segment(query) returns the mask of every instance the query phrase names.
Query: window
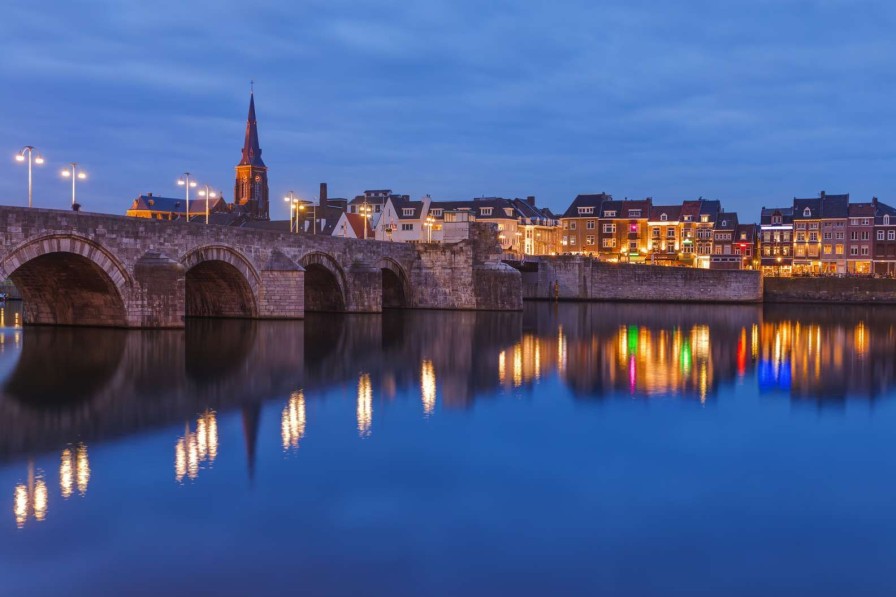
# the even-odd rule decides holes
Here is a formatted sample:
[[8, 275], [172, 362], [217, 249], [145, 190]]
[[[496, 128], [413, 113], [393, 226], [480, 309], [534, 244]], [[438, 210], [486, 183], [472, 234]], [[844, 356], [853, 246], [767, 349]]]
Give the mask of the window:
[[660, 228], [656, 227], [652, 228], [652, 237], [657, 238], [659, 238], [661, 233]]
[[433, 209], [432, 211], [432, 215], [435, 217], [441, 217], [443, 214], [443, 210], [441, 209]]
[[845, 233], [843, 232], [836, 232], [835, 234], [835, 238], [838, 240], [843, 240], [845, 237]]
[[603, 232], [606, 234], [614, 234], [616, 231], [616, 225], [612, 223], [605, 223], [603, 226]]
[[641, 216], [641, 210], [639, 209], [630, 209], [628, 212], [628, 217], [631, 218], [640, 218]]
[[816, 230], [820, 227], [819, 226], [818, 222], [810, 222], [808, 228], [811, 230]]
[[576, 223], [575, 221], [571, 221], [569, 224], [569, 229], [572, 230], [576, 230]]
[[805, 247], [800, 245], [795, 248], [795, 256], [798, 257], [805, 257]]
[[816, 232], [810, 232], [809, 235], [809, 242], [817, 242], [818, 240], [818, 233]]
[[513, 209], [511, 208], [505, 208], [504, 211], [506, 216], [511, 217], [513, 217]]
[[856, 231], [851, 231], [851, 232], [850, 236], [851, 240], [858, 240], [858, 232]]
[[587, 220], [586, 223], [586, 229], [591, 230], [593, 230], [595, 227], [595, 221], [593, 220]]
[[870, 232], [868, 231], [862, 231], [861, 234], [861, 239], [864, 240], [869, 240], [870, 236]]
[[[765, 243], [771, 242], [771, 232], [770, 232], [767, 231], [763, 233], [763, 238]], [[777, 232], [776, 235], [777, 237]]]
[[832, 247], [829, 245], [825, 245], [824, 248], [824, 254], [827, 255], [833, 254], [832, 253]]
[[483, 207], [481, 208], [480, 209], [480, 215], [484, 217], [492, 216], [492, 212], [493, 208], [489, 207]]
[[870, 219], [868, 218], [863, 218], [862, 221], [862, 225], [866, 226], [870, 225]]
[[578, 210], [579, 215], [583, 215], [592, 214], [594, 213], [594, 208], [593, 206], [591, 207], [579, 207]]
[[778, 224], [779, 226], [782, 222], [782, 216], [778, 215], [774, 215], [771, 220], [773, 225]]
[[410, 217], [414, 216], [414, 212], [415, 212], [414, 208], [403, 208], [402, 211], [402, 215], [406, 217]]
[[616, 246], [616, 239], [614, 238], [606, 238], [602, 240], [602, 246], [605, 248], [615, 248]]
[[885, 214], [883, 217], [883, 224], [885, 225], [889, 225], [890, 223], [890, 216], [889, 214]]
[[375, 205], [375, 213], [380, 213], [381, 210], [381, 206], [379, 205]]
[[689, 222], [692, 221], [692, 216], [690, 215], [686, 215], [682, 218], [685, 222]]
[[858, 247], [856, 246], [851, 246], [850, 249], [850, 255], [853, 256], [857, 256], [858, 254]]
[[660, 221], [662, 221], [664, 222], [668, 220], [668, 217], [666, 213], [662, 213], [660, 216]]
[[805, 242], [806, 240], [806, 236], [805, 232], [798, 232], [796, 235], [796, 241], [799, 242]]
[[844, 253], [844, 245], [840, 244], [837, 244], [835, 248], [835, 252], [837, 256], [838, 255], [842, 256]]
[[563, 221], [562, 222], [562, 227], [564, 230], [568, 229], [569, 225], [569, 222], [565, 220]]
[[715, 246], [714, 247], [714, 253], [719, 255], [722, 254], [722, 247], [721, 245], [717, 245]]
[[823, 236], [824, 240], [831, 240], [832, 238], [832, 233], [830, 232], [824, 232]]
[[413, 231], [414, 227], [414, 224], [404, 223], [402, 225], [402, 231]]
[[666, 238], [675, 238], [675, 228], [671, 227], [668, 227], [666, 231], [667, 232], [666, 236], [668, 237]]
[[700, 218], [700, 222], [705, 223], [709, 222], [709, 216], [707, 215], [701, 215]]
[[616, 217], [616, 211], [614, 210], [606, 210], [604, 213], [604, 217], [611, 218]]
[[795, 226], [797, 230], [805, 230], [806, 228], [806, 223], [804, 222], [797, 222]]
[[865, 256], [869, 255], [869, 247], [867, 246], [862, 246], [861, 249], [861, 255]]
[[771, 256], [771, 247], [767, 246], [766, 246], [764, 247], [763, 248], [763, 252], [764, 256]]
[[849, 220], [849, 224], [852, 226], [858, 226], [860, 221], [859, 218], [852, 218]]
[[576, 244], [576, 240], [577, 240], [575, 236], [571, 236], [569, 239], [569, 243], [571, 246], [575, 246]]
[[637, 241], [630, 241], [629, 244], [629, 251], [632, 253], [636, 253], [638, 250], [638, 245]]
[[885, 231], [883, 230], [878, 230], [876, 235], [877, 241], [881, 241], [885, 239]]
[[811, 217], [811, 209], [808, 207], [806, 207], [803, 211], [803, 216], [806, 217]]
[[887, 233], [887, 240], [896, 240], [896, 230], [888, 230]]
[[593, 235], [589, 235], [587, 236], [586, 237], [586, 245], [594, 245], [595, 243], [595, 238]]

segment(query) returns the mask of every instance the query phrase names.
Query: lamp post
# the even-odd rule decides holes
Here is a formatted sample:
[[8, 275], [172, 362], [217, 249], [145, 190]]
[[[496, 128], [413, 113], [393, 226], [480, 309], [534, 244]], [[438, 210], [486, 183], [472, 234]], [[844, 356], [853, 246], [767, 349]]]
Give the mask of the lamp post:
[[299, 233], [299, 222], [298, 213], [299, 209], [303, 209], [302, 202], [296, 195], [291, 189], [284, 199], [290, 205], [290, 232]]
[[186, 202], [186, 207], [185, 211], [186, 217], [186, 221], [189, 222], [190, 218], [190, 211], [189, 213], [190, 205], [189, 206], [190, 187], [195, 188], [198, 184], [193, 180], [191, 179], [191, 175], [189, 172], [185, 172], [182, 178], [177, 181], [178, 186], [184, 186], [185, 188], [186, 194], [185, 198]]
[[428, 235], [428, 242], [431, 243], [432, 241], [432, 232], [435, 221], [435, 218], [432, 216], [427, 216], [425, 220], [424, 226], [426, 226]]
[[371, 206], [365, 201], [359, 208], [360, 215], [364, 218], [364, 230], [363, 237], [365, 241], [367, 237], [368, 218], [371, 216], [372, 210]]
[[38, 153], [32, 160], [32, 156], [35, 149], [33, 146], [25, 146], [15, 157], [16, 161], [20, 162], [24, 162], [27, 154], [28, 168], [28, 208], [32, 207], [32, 161], [37, 164], [40, 165], [44, 163], [43, 157]]
[[72, 210], [77, 211], [80, 206], [76, 203], [76, 180], [85, 180], [87, 176], [85, 172], [78, 170], [78, 163], [72, 162], [68, 169], [62, 170], [61, 175], [65, 178], [72, 178]]
[[205, 197], [206, 210], [205, 211], [206, 224], [209, 225], [210, 213], [210, 198], [216, 198], [217, 196], [216, 192], [210, 189], [210, 186], [207, 184], [203, 184], [204, 189], [199, 190], [198, 194]]

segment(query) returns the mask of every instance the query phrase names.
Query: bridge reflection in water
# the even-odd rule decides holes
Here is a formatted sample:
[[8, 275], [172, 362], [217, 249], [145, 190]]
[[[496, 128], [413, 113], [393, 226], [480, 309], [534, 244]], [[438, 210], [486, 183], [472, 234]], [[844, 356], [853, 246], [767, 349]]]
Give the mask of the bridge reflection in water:
[[84, 496], [92, 476], [103, 477], [102, 469], [92, 470], [86, 447], [146, 429], [176, 425], [181, 429], [172, 439], [175, 482], [188, 485], [214, 466], [219, 453], [219, 416], [233, 412], [241, 418], [246, 464], [251, 476], [257, 454], [261, 404], [282, 399], [278, 443], [284, 452], [296, 452], [314, 423], [306, 406], [333, 387], [351, 388], [358, 437], [373, 437], [378, 415], [389, 410], [389, 401], [402, 394], [418, 395], [421, 418], [437, 416], [439, 409], [467, 409], [478, 400], [537, 390], [541, 383], [561, 383], [576, 400], [680, 398], [705, 403], [726, 398], [724, 389], [734, 383], [754, 384], [759, 393], [819, 404], [843, 404], [848, 398], [873, 399], [891, 394], [896, 378], [896, 309], [880, 307], [705, 306], [608, 304], [534, 304], [521, 313], [441, 312], [390, 312], [380, 315], [321, 315], [290, 322], [192, 320], [185, 331], [132, 331], [71, 328], [16, 328], [20, 313], [11, 305], [0, 311], [0, 364], [5, 366], [0, 394], [0, 459], [21, 464], [22, 478], [12, 490], [16, 525], [46, 519], [56, 476], [46, 474], [34, 461], [55, 453], [60, 497]]

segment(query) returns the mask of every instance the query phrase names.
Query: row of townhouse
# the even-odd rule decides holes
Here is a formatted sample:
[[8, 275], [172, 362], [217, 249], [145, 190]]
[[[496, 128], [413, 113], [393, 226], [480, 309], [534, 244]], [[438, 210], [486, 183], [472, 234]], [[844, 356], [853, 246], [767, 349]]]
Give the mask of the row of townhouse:
[[536, 207], [534, 196], [511, 199], [492, 197], [461, 201], [434, 201], [428, 195], [419, 200], [411, 200], [406, 196], [391, 195], [385, 199], [381, 211], [370, 216], [374, 237], [378, 240], [401, 242], [452, 242], [466, 237], [469, 229], [469, 223], [475, 221], [495, 224], [502, 250], [522, 256], [555, 254], [559, 246], [559, 221], [548, 209]]
[[769, 275], [860, 274], [896, 275], [896, 210], [874, 197], [871, 202], [850, 203], [849, 194], [831, 195], [821, 192], [818, 198], [794, 198], [791, 206], [775, 208], [762, 208], [760, 226], [761, 264], [763, 272]]
[[699, 199], [675, 205], [654, 205], [652, 198], [641, 200], [615, 200], [607, 193], [578, 195], [560, 219], [562, 232], [560, 252], [595, 256], [603, 260], [671, 265], [686, 265], [706, 268], [739, 269], [755, 267], [756, 244], [758, 236], [755, 224], [740, 224], [736, 213], [723, 211], [718, 200]]

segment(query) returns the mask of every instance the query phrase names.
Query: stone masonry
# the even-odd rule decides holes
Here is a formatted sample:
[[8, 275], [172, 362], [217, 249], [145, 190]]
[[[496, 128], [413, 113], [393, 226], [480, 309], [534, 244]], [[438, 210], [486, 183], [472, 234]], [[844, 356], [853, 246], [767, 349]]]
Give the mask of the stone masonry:
[[483, 224], [472, 225], [470, 239], [450, 245], [396, 243], [205, 225], [198, 222], [170, 222], [77, 212], [0, 206], [0, 276], [11, 279], [23, 295], [26, 323], [144, 328], [183, 328], [185, 316], [301, 319], [306, 309], [352, 312], [381, 312], [385, 295], [392, 306], [445, 309], [521, 310], [520, 273], [501, 262], [495, 227]]

